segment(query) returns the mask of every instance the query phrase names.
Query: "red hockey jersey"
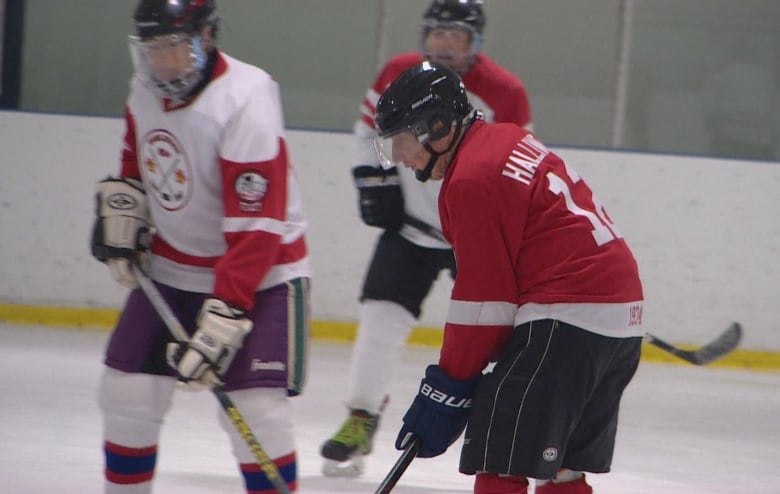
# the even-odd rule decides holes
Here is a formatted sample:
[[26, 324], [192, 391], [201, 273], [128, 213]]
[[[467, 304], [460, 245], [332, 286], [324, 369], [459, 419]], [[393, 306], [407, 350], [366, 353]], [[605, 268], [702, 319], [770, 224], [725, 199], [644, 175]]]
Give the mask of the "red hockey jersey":
[[446, 323], [440, 365], [450, 376], [463, 379], [477, 375], [505, 343], [513, 327], [528, 321], [550, 318], [558, 319], [592, 332], [612, 337], [640, 336], [643, 293], [636, 262], [624, 239], [586, 183], [570, 166], [544, 146], [532, 133], [513, 124], [491, 124], [477, 120], [468, 131], [444, 177], [439, 200], [439, 210], [444, 234], [453, 246], [457, 264], [457, 272]]

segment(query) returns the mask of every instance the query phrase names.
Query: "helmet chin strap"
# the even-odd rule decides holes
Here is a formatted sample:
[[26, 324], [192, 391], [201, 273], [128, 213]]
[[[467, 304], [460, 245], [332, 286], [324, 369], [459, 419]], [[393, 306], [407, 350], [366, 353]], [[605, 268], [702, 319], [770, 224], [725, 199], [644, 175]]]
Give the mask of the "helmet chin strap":
[[430, 141], [425, 144], [424, 149], [431, 155], [424, 169], [420, 170], [415, 170], [415, 177], [421, 182], [426, 182], [431, 176], [433, 168], [440, 157], [444, 154], [448, 153], [458, 143], [463, 125], [463, 120], [458, 120], [453, 138], [445, 150], [438, 152], [434, 151], [430, 145]]
[[435, 153], [427, 142], [424, 147], [431, 155], [427, 163], [425, 168], [421, 170], [415, 170], [415, 178], [421, 182], [426, 182], [430, 177], [434, 166], [436, 162], [442, 153]]

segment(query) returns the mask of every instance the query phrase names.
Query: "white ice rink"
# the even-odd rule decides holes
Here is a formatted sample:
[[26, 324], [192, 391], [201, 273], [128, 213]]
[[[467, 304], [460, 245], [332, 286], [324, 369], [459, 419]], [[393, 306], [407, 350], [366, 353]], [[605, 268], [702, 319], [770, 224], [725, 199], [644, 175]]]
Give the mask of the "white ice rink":
[[[780, 494], [780, 373], [643, 363], [624, 398], [615, 460], [611, 474], [588, 476], [597, 494]], [[91, 331], [0, 325], [0, 494], [100, 494], [102, 483], [101, 425], [94, 397], [107, 333]], [[319, 444], [337, 429], [345, 415], [343, 401], [350, 347], [345, 344], [314, 341], [306, 394], [294, 399], [298, 437], [300, 493], [373, 493], [399, 455], [392, 446], [401, 418], [413, 396], [426, 365], [436, 360], [437, 352], [431, 349], [408, 348], [392, 389], [392, 398], [376, 440], [374, 455], [369, 458], [365, 476], [355, 480], [326, 479], [320, 475]], [[168, 494], [243, 493], [242, 486], [224, 435], [213, 416], [219, 409], [211, 393], [179, 393], [163, 430], [154, 492]], [[459, 442], [447, 454], [435, 459], [415, 460], [393, 492], [401, 494], [471, 492], [472, 478], [457, 474]]]

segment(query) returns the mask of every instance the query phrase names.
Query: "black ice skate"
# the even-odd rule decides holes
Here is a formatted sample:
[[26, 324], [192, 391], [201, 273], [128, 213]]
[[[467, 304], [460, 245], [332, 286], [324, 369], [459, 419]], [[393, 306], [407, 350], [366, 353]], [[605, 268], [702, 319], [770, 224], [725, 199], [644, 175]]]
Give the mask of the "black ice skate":
[[324, 475], [330, 477], [356, 477], [362, 475], [364, 468], [363, 457], [371, 452], [373, 443], [373, 438], [378, 426], [380, 415], [371, 414], [364, 410], [351, 409], [349, 415], [337, 433], [323, 444], [321, 448], [321, 454], [325, 459], [322, 470]]

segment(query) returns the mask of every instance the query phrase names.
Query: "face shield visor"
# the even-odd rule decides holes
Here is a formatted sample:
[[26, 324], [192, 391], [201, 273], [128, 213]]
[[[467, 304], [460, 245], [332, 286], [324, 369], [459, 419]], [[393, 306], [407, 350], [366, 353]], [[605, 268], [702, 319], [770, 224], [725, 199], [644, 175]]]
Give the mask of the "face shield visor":
[[128, 41], [131, 57], [135, 71], [135, 76], [154, 93], [163, 98], [180, 98], [185, 96], [202, 81], [207, 61], [207, 55], [202, 46], [201, 37], [182, 33], [156, 36], [148, 39], [142, 39], [137, 36], [129, 36]]
[[374, 148], [381, 165], [385, 169], [389, 169], [396, 166], [402, 167], [407, 166], [413, 168], [417, 165], [424, 165], [427, 161], [430, 155], [425, 147], [426, 143], [430, 140], [429, 134], [417, 135], [409, 129], [404, 129], [400, 131], [389, 135], [375, 137], [374, 142]]

